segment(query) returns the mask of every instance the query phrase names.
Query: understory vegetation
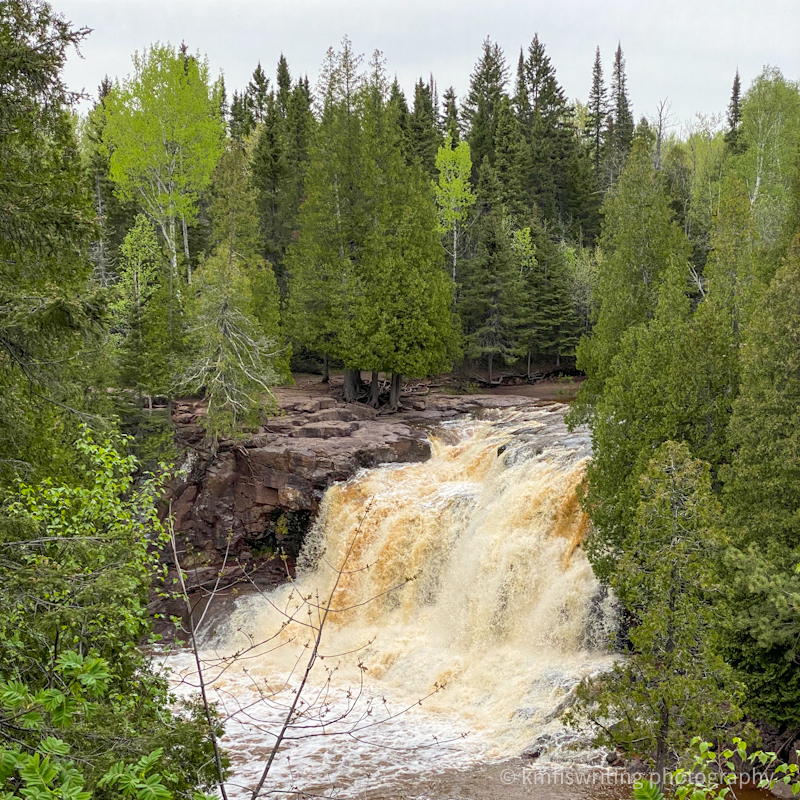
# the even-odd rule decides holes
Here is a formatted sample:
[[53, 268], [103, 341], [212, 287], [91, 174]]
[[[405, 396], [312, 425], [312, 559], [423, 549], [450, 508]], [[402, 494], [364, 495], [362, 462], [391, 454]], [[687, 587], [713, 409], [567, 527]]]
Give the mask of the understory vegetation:
[[540, 369], [579, 371], [586, 376], [569, 416], [591, 430], [594, 452], [580, 495], [593, 526], [585, 547], [597, 575], [617, 596], [626, 625], [616, 644], [626, 655], [610, 673], [585, 681], [569, 720], [613, 745], [650, 759], [662, 774], [690, 751], [695, 735], [716, 744], [768, 730], [788, 745], [800, 736], [800, 201], [800, 90], [775, 67], [766, 67], [745, 90], [736, 74], [726, 118], [701, 116], [677, 133], [666, 108], [635, 122], [621, 46], [614, 55], [608, 89], [597, 50], [587, 103], [568, 101], [537, 35], [511, 70], [499, 45], [486, 39], [463, 98], [421, 78], [408, 98], [377, 51], [366, 63], [347, 39], [327, 53], [314, 86], [280, 58], [274, 80], [258, 64], [248, 85], [230, 96], [204, 57], [183, 45], [155, 44], [134, 56], [130, 76], [103, 81], [87, 114], [61, 79], [66, 57], [87, 37], [40, 0], [4, 0], [0, 13], [0, 798], [201, 798], [221, 784], [227, 765], [215, 752], [217, 730], [213, 710], [177, 705], [143, 645], [153, 641], [147, 604], [167, 535], [155, 509], [173, 452], [172, 400], [188, 394], [205, 399], [207, 440], [214, 443], [257, 429], [278, 408], [273, 392], [298, 365], [344, 370], [344, 399], [399, 410], [404, 378], [483, 371], [490, 386], [504, 368], [529, 378]]

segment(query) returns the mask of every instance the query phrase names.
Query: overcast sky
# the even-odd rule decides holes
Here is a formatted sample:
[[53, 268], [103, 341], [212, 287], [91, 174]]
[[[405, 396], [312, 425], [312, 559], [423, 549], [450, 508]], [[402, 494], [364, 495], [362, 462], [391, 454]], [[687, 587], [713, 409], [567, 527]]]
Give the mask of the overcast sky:
[[595, 48], [600, 45], [607, 83], [614, 51], [620, 40], [626, 60], [630, 96], [636, 118], [653, 113], [659, 101], [669, 99], [675, 123], [683, 123], [697, 112], [724, 112], [737, 66], [745, 88], [767, 63], [778, 66], [792, 81], [800, 77], [800, 1], [788, 0], [493, 0], [226, 0], [51, 0], [53, 7], [75, 24], [94, 29], [82, 49], [84, 58], [70, 57], [65, 74], [70, 87], [93, 93], [104, 74], [121, 78], [131, 71], [130, 55], [155, 41], [186, 42], [190, 49], [208, 55], [213, 75], [224, 73], [228, 94], [244, 87], [259, 60], [271, 76], [281, 52], [286, 55], [293, 77], [306, 73], [314, 84], [326, 50], [348, 34], [357, 51], [368, 55], [376, 48], [383, 51], [390, 74], [396, 74], [407, 93], [418, 77], [433, 73], [441, 93], [451, 84], [461, 97], [468, 88], [469, 76], [487, 34], [504, 48], [510, 65], [515, 68], [519, 50], [538, 32], [569, 98], [587, 99]]

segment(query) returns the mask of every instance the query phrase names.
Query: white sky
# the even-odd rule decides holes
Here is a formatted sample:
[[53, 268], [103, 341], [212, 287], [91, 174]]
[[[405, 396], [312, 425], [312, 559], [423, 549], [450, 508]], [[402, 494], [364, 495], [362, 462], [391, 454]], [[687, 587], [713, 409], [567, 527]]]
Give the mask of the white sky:
[[53, 7], [76, 25], [94, 29], [82, 49], [84, 60], [71, 56], [65, 74], [71, 88], [93, 93], [104, 74], [120, 78], [131, 71], [130, 55], [155, 41], [186, 42], [190, 49], [209, 55], [213, 75], [223, 71], [229, 95], [245, 86], [258, 60], [271, 77], [281, 51], [286, 55], [293, 78], [306, 73], [314, 86], [326, 49], [348, 34], [357, 50], [368, 56], [376, 47], [384, 52], [390, 74], [396, 74], [408, 95], [417, 78], [433, 72], [441, 94], [451, 84], [462, 97], [484, 38], [488, 35], [503, 46], [513, 75], [520, 46], [526, 47], [536, 31], [543, 42], [569, 98], [587, 99], [595, 48], [600, 45], [607, 84], [614, 50], [619, 39], [626, 57], [629, 92], [636, 118], [653, 114], [659, 100], [669, 99], [675, 123], [685, 123], [697, 112], [723, 112], [727, 105], [734, 73], [738, 66], [745, 88], [767, 62], [780, 67], [787, 79], [800, 78], [800, 0], [493, 0], [261, 0], [51, 0]]

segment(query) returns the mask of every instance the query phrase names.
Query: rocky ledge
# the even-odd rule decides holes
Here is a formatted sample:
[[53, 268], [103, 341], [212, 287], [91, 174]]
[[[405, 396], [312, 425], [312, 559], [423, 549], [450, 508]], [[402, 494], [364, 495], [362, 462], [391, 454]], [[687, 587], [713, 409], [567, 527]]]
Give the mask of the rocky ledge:
[[280, 414], [242, 440], [221, 443], [214, 454], [203, 449], [201, 417], [206, 412], [200, 402], [185, 401], [175, 405], [174, 416], [179, 438], [187, 454], [182, 475], [171, 484], [167, 497], [188, 567], [208, 567], [221, 564], [226, 552], [230, 562], [248, 563], [260, 554], [281, 551], [293, 558], [317, 512], [325, 490], [336, 482], [347, 480], [359, 470], [387, 463], [424, 461], [431, 454], [426, 432], [438, 423], [478, 409], [530, 405], [541, 402], [531, 397], [472, 395], [459, 396], [437, 395], [404, 401], [410, 408], [388, 416], [362, 405], [345, 403], [333, 396], [310, 397], [299, 389], [280, 392]]

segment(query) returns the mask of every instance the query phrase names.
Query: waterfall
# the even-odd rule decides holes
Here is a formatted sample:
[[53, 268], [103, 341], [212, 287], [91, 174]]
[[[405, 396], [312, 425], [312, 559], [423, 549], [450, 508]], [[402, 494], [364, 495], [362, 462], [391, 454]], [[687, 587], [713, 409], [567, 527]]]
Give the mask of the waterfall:
[[[299, 707], [301, 715], [291, 736], [320, 732], [321, 720], [328, 735], [288, 739], [269, 777], [272, 787], [338, 788], [346, 798], [376, 788], [405, 787], [419, 776], [518, 755], [534, 737], [551, 734], [554, 742], [566, 738], [558, 718], [581, 677], [608, 667], [610, 658], [602, 646], [604, 631], [614, 620], [599, 601], [598, 584], [580, 546], [588, 524], [574, 494], [589, 456], [588, 436], [566, 431], [562, 406], [494, 412], [445, 424], [431, 433], [432, 456], [426, 463], [368, 469], [328, 491], [299, 561], [296, 581], [267, 595], [242, 597], [227, 623], [206, 635], [203, 653], [223, 717], [228, 716], [225, 744], [233, 756], [237, 783], [253, 786], [307, 662], [311, 631], [305, 624], [335, 587], [317, 662]], [[184, 654], [168, 659], [177, 676], [191, 677], [191, 661]], [[547, 757], [555, 760], [580, 758], [564, 747]]]

